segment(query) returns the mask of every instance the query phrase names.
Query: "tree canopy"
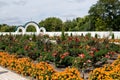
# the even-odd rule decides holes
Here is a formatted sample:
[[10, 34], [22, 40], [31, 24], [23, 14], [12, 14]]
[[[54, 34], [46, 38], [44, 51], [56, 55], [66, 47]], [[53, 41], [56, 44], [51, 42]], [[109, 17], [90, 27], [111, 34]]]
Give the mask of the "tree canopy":
[[45, 27], [47, 31], [61, 31], [62, 29], [62, 20], [58, 18], [54, 17], [48, 17], [50, 18], [46, 18], [46, 19], [41, 21], [40, 23], [39, 21], [39, 25]]
[[120, 29], [120, 0], [99, 0], [96, 4], [91, 7], [89, 11], [90, 16], [91, 26], [93, 30], [108, 30], [119, 31]]
[[6, 24], [0, 24], [0, 32], [14, 32], [15, 31], [15, 27], [17, 26], [10, 26]]
[[29, 32], [36, 32], [36, 28], [32, 25], [30, 25], [28, 26], [26, 31]]

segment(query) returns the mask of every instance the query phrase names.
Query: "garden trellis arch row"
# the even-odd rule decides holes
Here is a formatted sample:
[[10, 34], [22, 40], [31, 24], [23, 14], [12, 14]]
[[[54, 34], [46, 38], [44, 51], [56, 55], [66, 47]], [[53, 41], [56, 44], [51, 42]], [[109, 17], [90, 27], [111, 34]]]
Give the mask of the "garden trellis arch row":
[[22, 34], [25, 34], [28, 27], [28, 26], [33, 25], [35, 27], [37, 35], [38, 34], [40, 34], [40, 32], [45, 33], [46, 31], [47, 30], [43, 27], [40, 27], [36, 22], [32, 21], [28, 22], [24, 25], [23, 26], [21, 25], [16, 28], [16, 33], [19, 33], [20, 28], [22, 30]]

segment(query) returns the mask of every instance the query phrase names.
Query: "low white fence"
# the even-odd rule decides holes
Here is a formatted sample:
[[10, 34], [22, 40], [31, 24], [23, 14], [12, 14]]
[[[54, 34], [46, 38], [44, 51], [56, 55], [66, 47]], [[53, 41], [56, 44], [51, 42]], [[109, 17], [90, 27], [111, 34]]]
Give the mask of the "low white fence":
[[[114, 34], [114, 38], [116, 39], [120, 39], [120, 32], [114, 32], [106, 31], [102, 32], [94, 31], [89, 31], [85, 32], [66, 32], [64, 33], [70, 36], [72, 33], [73, 37], [75, 35], [83, 35], [81, 34], [85, 35], [89, 33], [92, 34], [90, 35], [94, 37], [95, 35], [96, 34], [97, 34], [99, 38], [108, 37], [108, 36], [112, 37], [111, 34]], [[21, 35], [24, 33], [20, 32], [15, 33], [17, 32], [0, 32], [0, 35], [11, 35], [9, 34], [14, 35]], [[63, 33], [61, 32], [45, 32], [44, 34], [46, 34], [50, 36], [59, 36]], [[33, 34], [38, 35], [37, 32], [27, 32], [24, 34], [29, 35]], [[43, 34], [42, 31], [40, 34]]]
[[[90, 33], [92, 37], [96, 37], [95, 36], [96, 33], [100, 39], [101, 38], [108, 37], [108, 35], [110, 39], [111, 38], [113, 33], [114, 35], [115, 40], [116, 39], [120, 39], [120, 32], [108, 32], [110, 31], [104, 32], [100, 32], [96, 31], [92, 32], [90, 31], [86, 31], [88, 32], [65, 32], [66, 35], [67, 33], [70, 37], [71, 33], [73, 36], [76, 35], [82, 35], [83, 33], [84, 36], [89, 33]], [[50, 36], [60, 36], [62, 32], [47, 32], [44, 34], [48, 34]]]

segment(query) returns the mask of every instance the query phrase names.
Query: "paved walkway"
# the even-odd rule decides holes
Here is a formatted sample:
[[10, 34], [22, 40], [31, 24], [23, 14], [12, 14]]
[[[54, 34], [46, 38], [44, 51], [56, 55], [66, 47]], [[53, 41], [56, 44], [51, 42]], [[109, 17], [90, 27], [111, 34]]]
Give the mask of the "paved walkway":
[[21, 76], [13, 72], [2, 67], [0, 67], [0, 80], [30, 80], [25, 78], [24, 78]]

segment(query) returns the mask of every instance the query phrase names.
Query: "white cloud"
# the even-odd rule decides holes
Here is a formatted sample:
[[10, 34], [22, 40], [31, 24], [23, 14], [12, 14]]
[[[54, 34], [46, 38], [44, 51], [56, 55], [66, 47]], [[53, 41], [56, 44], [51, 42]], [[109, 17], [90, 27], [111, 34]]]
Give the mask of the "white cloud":
[[38, 22], [43, 19], [47, 18], [48, 17], [52, 17], [52, 16], [61, 18], [62, 20], [75, 18], [76, 17], [82, 17], [88, 14], [89, 13], [87, 13], [91, 5], [95, 3], [99, 0], [88, 0], [90, 1], [86, 0], [11, 0], [7, 1], [3, 0], [0, 0], [0, 4], [1, 6], [1, 1], [4, 5], [4, 3], [8, 3], [2, 7], [0, 6], [0, 25], [1, 23], [14, 24], [24, 24], [26, 22], [31, 20], [31, 19]]
[[14, 3], [12, 4], [24, 6], [27, 2], [26, 0], [17, 0], [12, 2]]
[[[20, 20], [20, 18], [17, 17], [5, 17], [5, 18], [1, 19], [1, 21], [5, 22], [5, 23], [10, 23], [11, 25], [14, 25], [15, 24], [17, 25], [18, 24], [19, 25], [19, 24], [22, 24], [22, 20]], [[19, 24], [18, 23], [19, 23]]]

